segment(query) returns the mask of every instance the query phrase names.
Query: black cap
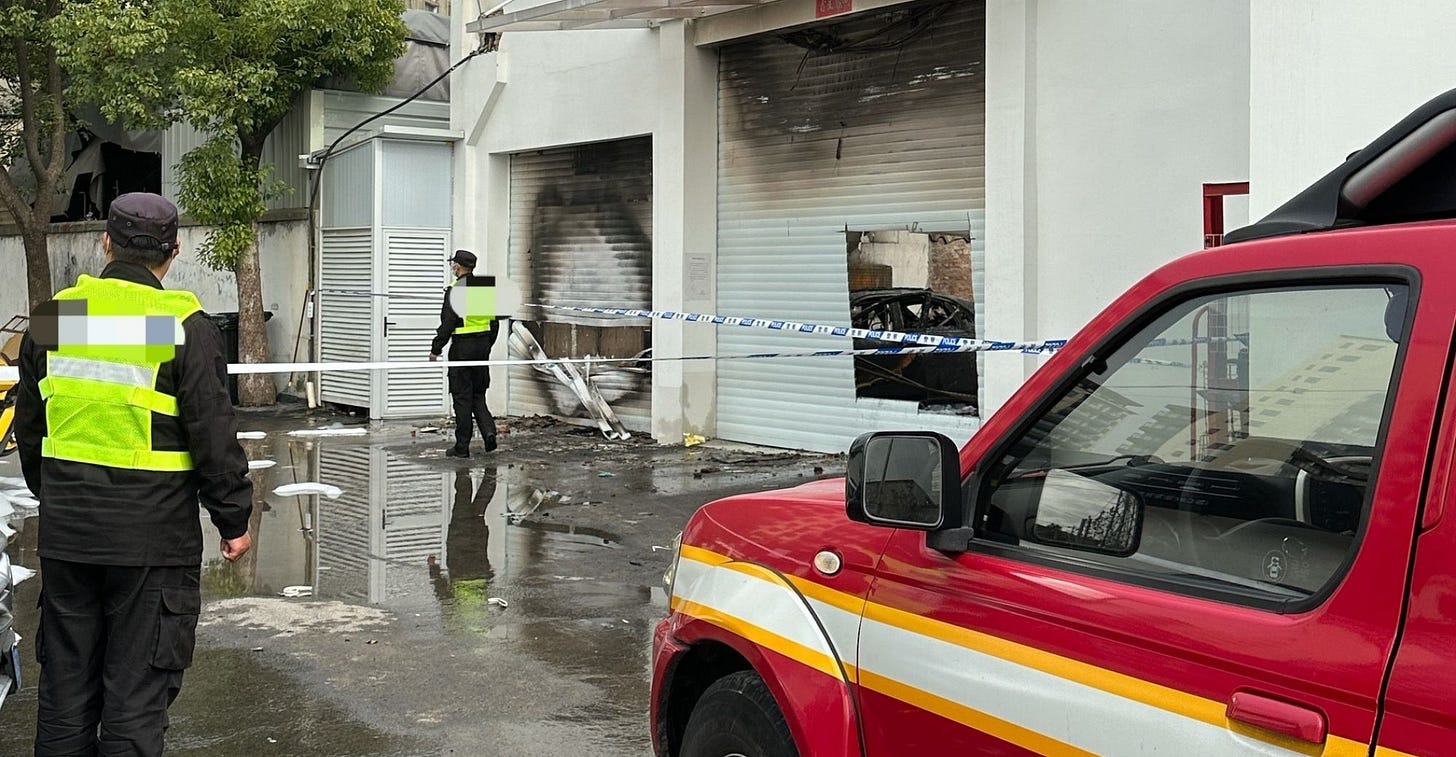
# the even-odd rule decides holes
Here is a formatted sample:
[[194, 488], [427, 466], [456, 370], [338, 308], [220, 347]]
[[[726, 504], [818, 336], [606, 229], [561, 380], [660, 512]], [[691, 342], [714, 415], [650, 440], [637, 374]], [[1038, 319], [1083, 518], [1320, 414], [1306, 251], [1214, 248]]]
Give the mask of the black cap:
[[171, 252], [176, 248], [178, 233], [178, 211], [175, 205], [160, 195], [149, 193], [127, 193], [116, 198], [110, 205], [106, 230], [113, 244], [135, 250], [152, 250]]
[[461, 249], [454, 252], [453, 256], [446, 262], [453, 262], [472, 269], [477, 266], [477, 259], [476, 255], [469, 251]]

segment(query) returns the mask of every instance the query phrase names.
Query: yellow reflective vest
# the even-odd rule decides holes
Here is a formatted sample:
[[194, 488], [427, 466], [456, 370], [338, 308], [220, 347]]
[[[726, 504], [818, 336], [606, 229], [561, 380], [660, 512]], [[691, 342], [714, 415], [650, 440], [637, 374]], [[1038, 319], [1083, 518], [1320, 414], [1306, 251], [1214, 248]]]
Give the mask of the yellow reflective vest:
[[494, 316], [494, 287], [473, 285], [470, 282], [471, 276], [467, 275], [460, 278], [454, 286], [460, 289], [452, 293], [457, 314], [462, 316], [461, 324], [454, 329], [453, 334], [460, 335], [489, 332]]
[[178, 398], [155, 389], [161, 368], [175, 357], [176, 346], [182, 342], [182, 321], [202, 308], [191, 292], [163, 290], [118, 279], [104, 279], [81, 275], [76, 285], [57, 294], [57, 347], [46, 354], [46, 376], [38, 382], [41, 395], [46, 401], [46, 435], [41, 445], [44, 457], [125, 469], [153, 471], [187, 471], [194, 468], [189, 452], [152, 449], [152, 414], [179, 416]]

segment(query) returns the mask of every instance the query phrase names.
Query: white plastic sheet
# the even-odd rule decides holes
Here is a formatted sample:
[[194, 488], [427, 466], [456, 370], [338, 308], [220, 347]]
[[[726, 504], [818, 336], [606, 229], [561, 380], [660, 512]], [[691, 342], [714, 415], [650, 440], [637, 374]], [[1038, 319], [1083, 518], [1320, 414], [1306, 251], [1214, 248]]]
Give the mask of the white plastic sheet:
[[342, 494], [342, 490], [336, 486], [314, 482], [303, 482], [280, 486], [274, 489], [273, 493], [280, 496], [289, 496], [319, 494], [331, 499], [336, 499]]

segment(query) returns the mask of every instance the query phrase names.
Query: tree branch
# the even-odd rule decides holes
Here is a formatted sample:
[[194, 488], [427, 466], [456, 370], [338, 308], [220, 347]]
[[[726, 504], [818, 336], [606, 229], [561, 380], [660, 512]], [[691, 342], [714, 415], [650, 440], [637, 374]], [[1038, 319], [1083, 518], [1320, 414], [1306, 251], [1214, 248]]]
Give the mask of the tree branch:
[[23, 228], [28, 228], [29, 208], [24, 201], [8, 172], [0, 169], [0, 201], [11, 213]]
[[[67, 131], [63, 98], [63, 80], [56, 47], [53, 41], [47, 40], [46, 45], [47, 73], [54, 123], [51, 136], [51, 157], [47, 170], [52, 190], [64, 171], [65, 144]], [[48, 0], [48, 16], [54, 20], [60, 13], [58, 0]]]
[[13, 43], [17, 61], [17, 74], [21, 99], [22, 113], [22, 134], [27, 158], [35, 175], [39, 178], [44, 166], [42, 162], [39, 147], [34, 96], [31, 87], [31, 78], [27, 45], [24, 39], [17, 37]]

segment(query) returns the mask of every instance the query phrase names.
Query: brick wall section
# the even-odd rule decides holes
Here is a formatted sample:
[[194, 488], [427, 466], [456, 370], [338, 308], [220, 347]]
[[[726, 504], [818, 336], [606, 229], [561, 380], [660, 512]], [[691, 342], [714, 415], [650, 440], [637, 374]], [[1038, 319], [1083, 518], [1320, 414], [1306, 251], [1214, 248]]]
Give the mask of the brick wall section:
[[934, 235], [931, 238], [930, 286], [936, 292], [955, 296], [970, 301], [975, 301], [972, 282], [971, 242], [968, 238]]

